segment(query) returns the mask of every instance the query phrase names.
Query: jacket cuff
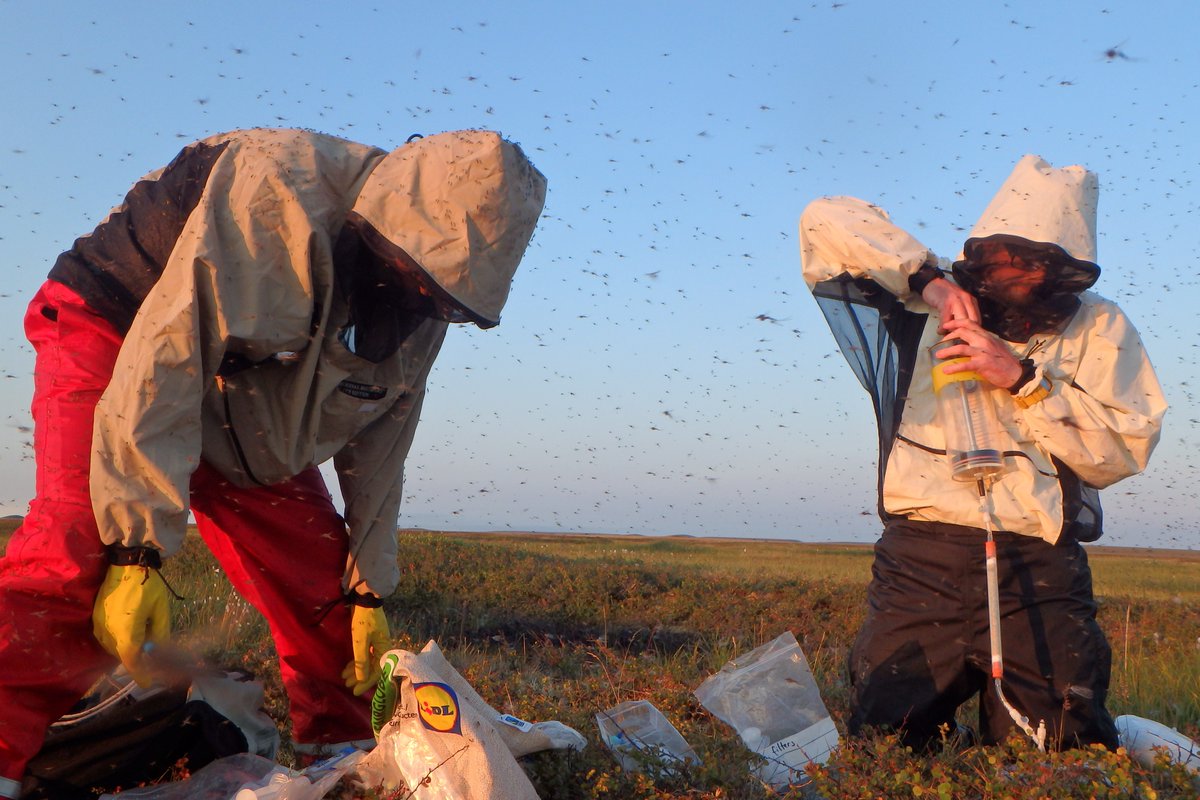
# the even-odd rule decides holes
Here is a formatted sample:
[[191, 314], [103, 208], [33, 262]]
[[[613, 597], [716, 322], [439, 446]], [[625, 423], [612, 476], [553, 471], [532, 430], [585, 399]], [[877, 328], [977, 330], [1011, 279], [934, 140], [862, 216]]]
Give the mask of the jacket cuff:
[[921, 296], [928, 284], [937, 279], [945, 277], [945, 272], [937, 266], [929, 263], [924, 263], [916, 272], [909, 276], [908, 281], [909, 288], [916, 296]]
[[127, 547], [113, 544], [106, 547], [108, 563], [113, 566], [140, 566], [155, 569], [161, 569], [162, 563], [161, 553], [157, 548], [144, 546]]
[[1034, 380], [1037, 374], [1037, 370], [1036, 366], [1031, 358], [1026, 358], [1019, 361], [1022, 368], [1021, 375], [1013, 385], [1008, 388], [1009, 393], [1013, 395], [1017, 395], [1021, 389]]
[[370, 593], [364, 593], [350, 592], [345, 595], [347, 603], [354, 606], [369, 608], [379, 608], [383, 606], [383, 598], [377, 595]]

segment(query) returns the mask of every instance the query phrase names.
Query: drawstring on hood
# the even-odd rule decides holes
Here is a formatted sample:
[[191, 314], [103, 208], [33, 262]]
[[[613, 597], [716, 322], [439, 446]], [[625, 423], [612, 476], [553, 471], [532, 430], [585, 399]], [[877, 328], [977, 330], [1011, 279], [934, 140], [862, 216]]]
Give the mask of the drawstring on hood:
[[[1078, 295], [1093, 285], [1101, 273], [1096, 262], [1096, 217], [1098, 186], [1097, 175], [1080, 166], [1055, 168], [1037, 156], [1027, 155], [1022, 158], [983, 213], [964, 244], [962, 258], [952, 265], [956, 282], [979, 300], [983, 327], [1009, 341], [1024, 342], [1036, 334], [1061, 331], [1080, 306]], [[1005, 299], [1002, 288], [989, 281], [990, 266], [981, 253], [992, 244], [1003, 244], [1025, 264], [1041, 266], [1044, 277], [1040, 284], [1020, 304]]]

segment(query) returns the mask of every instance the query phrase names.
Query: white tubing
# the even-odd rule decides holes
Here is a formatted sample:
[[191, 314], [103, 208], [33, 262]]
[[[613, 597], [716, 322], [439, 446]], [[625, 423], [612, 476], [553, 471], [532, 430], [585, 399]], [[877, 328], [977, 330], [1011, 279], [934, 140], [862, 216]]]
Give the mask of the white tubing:
[[988, 612], [993, 683], [997, 696], [1015, 724], [1033, 741], [1040, 751], [1045, 752], [1046, 730], [1044, 720], [1040, 721], [1036, 732], [1032, 727], [1028, 717], [1021, 713], [1007, 700], [1002, 687], [1003, 663], [998, 582], [998, 562], [991, 524], [990, 482], [984, 477], [978, 481], [980, 496], [980, 509], [984, 520], [987, 537], [985, 545]]
[[992, 677], [997, 681], [1001, 680], [1003, 673], [1003, 661], [999, 604], [998, 581], [998, 567], [995, 543], [989, 528], [985, 547], [986, 553], [986, 570], [989, 628], [991, 651]]

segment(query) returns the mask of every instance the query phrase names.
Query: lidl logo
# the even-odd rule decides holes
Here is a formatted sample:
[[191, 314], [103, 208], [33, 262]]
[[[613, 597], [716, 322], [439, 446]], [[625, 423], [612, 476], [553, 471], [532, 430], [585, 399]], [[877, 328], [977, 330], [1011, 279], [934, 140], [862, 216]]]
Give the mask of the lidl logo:
[[453, 689], [444, 683], [428, 682], [430, 683], [414, 683], [413, 688], [420, 719], [426, 728], [438, 732], [461, 734], [461, 723], [458, 699]]

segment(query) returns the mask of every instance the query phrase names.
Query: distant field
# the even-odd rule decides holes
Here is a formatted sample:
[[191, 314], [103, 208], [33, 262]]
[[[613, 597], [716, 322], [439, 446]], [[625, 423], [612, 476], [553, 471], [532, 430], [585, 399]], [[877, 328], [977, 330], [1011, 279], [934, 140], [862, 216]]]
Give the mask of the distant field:
[[[762, 800], [768, 796], [746, 771], [748, 755], [733, 732], [700, 707], [691, 692], [729, 660], [791, 629], [800, 641], [834, 721], [841, 725], [847, 709], [846, 652], [861, 620], [871, 561], [871, 546], [705, 538], [499, 533], [443, 533], [409, 530], [399, 532], [400, 587], [385, 605], [397, 647], [416, 650], [433, 638], [472, 685], [499, 709], [529, 720], [558, 719], [587, 735], [590, 745], [581, 755], [536, 755], [523, 764], [543, 798], [708, 798]], [[1111, 711], [1153, 718], [1200, 738], [1200, 554], [1189, 551], [1156, 551], [1090, 547], [1103, 625], [1114, 650]], [[1032, 756], [1019, 742], [1008, 748], [950, 749], [934, 758], [906, 754], [894, 741], [883, 738], [840, 748], [834, 775], [818, 775], [818, 797], [1136, 797], [1195, 800], [1196, 790], [1185, 777], [1139, 767], [1118, 754]], [[272, 645], [261, 617], [235, 596], [196, 536], [190, 536], [181, 555], [168, 561], [163, 571], [186, 600], [172, 606], [177, 641], [209, 663], [249, 669], [265, 681], [269, 710], [287, 734], [286, 713]], [[649, 700], [670, 719], [705, 762], [665, 783], [622, 771], [599, 742], [594, 715], [630, 698]], [[0, 547], [8, 541], [12, 521], [0, 521]]]
[[[483, 533], [459, 532], [447, 534], [486, 545], [490, 541], [502, 547], [547, 554], [574, 560], [635, 563], [642, 561], [749, 576], [796, 577], [868, 582], [872, 557], [871, 544], [839, 543], [820, 544], [762, 539], [725, 539], [681, 536], [669, 537], [599, 534], [571, 535], [531, 533]], [[1167, 550], [1097, 546], [1087, 546], [1097, 595], [1115, 594], [1200, 601], [1200, 550]]]

